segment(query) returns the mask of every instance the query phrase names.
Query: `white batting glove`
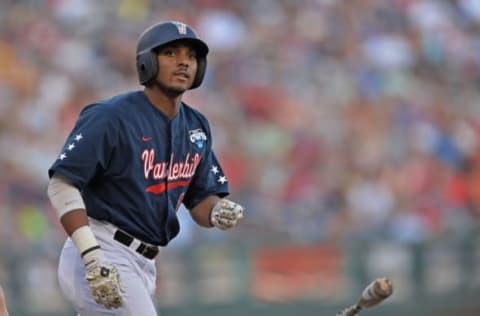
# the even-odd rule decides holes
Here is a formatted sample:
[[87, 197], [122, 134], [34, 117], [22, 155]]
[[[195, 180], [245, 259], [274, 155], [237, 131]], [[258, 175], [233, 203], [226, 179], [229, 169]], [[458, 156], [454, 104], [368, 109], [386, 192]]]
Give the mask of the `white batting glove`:
[[123, 303], [122, 294], [124, 290], [120, 280], [119, 274], [116, 268], [108, 262], [105, 259], [101, 250], [97, 249], [85, 254], [82, 258], [85, 264], [86, 276], [92, 296], [96, 303], [103, 305], [108, 309], [117, 308], [121, 307]]
[[226, 230], [237, 226], [239, 222], [243, 217], [244, 208], [240, 205], [227, 199], [220, 199], [213, 208], [210, 216], [210, 220], [212, 225], [222, 230]]

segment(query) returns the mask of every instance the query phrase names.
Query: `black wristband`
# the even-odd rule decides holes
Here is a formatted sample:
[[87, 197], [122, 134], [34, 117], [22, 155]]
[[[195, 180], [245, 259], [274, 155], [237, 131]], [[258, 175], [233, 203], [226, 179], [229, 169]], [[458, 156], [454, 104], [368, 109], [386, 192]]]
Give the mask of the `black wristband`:
[[100, 249], [100, 246], [98, 245], [91, 247], [82, 252], [81, 255], [82, 258], [88, 253], [97, 249]]

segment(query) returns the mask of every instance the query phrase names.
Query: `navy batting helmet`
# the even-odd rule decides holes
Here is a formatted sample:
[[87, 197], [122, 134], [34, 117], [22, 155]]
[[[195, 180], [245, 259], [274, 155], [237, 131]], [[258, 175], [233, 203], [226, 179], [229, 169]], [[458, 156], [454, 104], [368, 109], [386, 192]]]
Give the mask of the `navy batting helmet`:
[[192, 44], [197, 54], [197, 70], [191, 89], [197, 88], [202, 83], [206, 69], [206, 59], [209, 49], [205, 42], [199, 39], [191, 27], [183, 23], [174, 21], [168, 21], [156, 24], [145, 30], [140, 36], [137, 44], [136, 59], [136, 65], [140, 83], [143, 85], [148, 85], [155, 80], [158, 72], [158, 64], [157, 57], [155, 50], [164, 45], [180, 40], [187, 40]]

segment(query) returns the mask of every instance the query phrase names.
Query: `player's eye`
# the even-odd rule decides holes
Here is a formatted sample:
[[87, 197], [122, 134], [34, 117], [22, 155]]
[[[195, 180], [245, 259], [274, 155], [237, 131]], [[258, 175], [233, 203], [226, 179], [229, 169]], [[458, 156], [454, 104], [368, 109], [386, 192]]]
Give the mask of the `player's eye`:
[[174, 46], [170, 47], [166, 47], [159, 51], [159, 54], [170, 57], [174, 57], [180, 54], [184, 56], [190, 60], [196, 60], [196, 51], [192, 49], [188, 48], [184, 49], [183, 49], [179, 47]]
[[175, 51], [173, 47], [166, 47], [164, 48], [159, 50], [158, 53], [159, 55], [170, 56], [175, 56]]
[[188, 54], [189, 58], [196, 58], [197, 54], [196, 55], [196, 50], [190, 47], [188, 51]]

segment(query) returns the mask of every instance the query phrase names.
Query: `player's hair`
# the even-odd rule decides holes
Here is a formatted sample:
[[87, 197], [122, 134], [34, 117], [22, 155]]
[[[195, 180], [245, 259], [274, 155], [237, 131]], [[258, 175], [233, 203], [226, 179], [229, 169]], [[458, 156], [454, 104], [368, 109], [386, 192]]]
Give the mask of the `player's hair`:
[[136, 54], [136, 66], [140, 83], [146, 86], [151, 85], [154, 81], [158, 73], [158, 69], [157, 52], [161, 47], [172, 43], [176, 41], [189, 41], [196, 52], [197, 62], [197, 70], [191, 89], [197, 88], [202, 82], [205, 74], [207, 61], [206, 59], [209, 49], [206, 43], [199, 38], [191, 27], [183, 23], [175, 21], [168, 21], [166, 22], [161, 22], [151, 26], [142, 33], [138, 40]]

